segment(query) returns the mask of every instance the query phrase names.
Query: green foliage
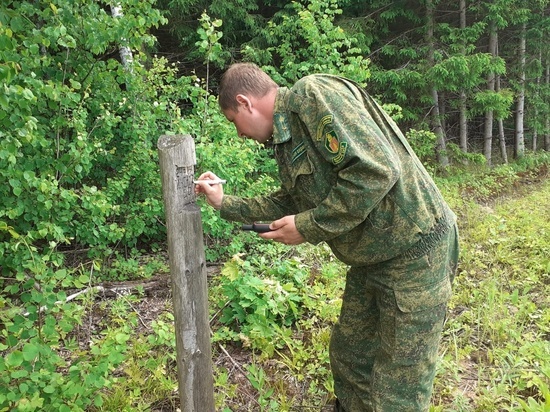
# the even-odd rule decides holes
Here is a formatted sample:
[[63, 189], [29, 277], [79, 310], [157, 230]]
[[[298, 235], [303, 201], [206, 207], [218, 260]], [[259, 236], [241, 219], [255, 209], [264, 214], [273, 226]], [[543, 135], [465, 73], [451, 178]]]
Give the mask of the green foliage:
[[459, 164], [484, 165], [487, 163], [486, 158], [480, 153], [466, 153], [461, 150], [459, 146], [453, 143], [448, 143], [446, 148], [450, 156], [453, 160]]
[[198, 47], [201, 54], [205, 56], [208, 62], [214, 62], [221, 66], [222, 66], [227, 58], [227, 54], [222, 52], [222, 47], [219, 41], [222, 37], [222, 33], [217, 30], [222, 26], [222, 21], [219, 19], [212, 20], [209, 15], [204, 12], [200, 19], [200, 26], [197, 31], [200, 39], [195, 45]]
[[[20, 233], [27, 233], [34, 242], [64, 242], [89, 248], [89, 257], [107, 261], [116, 248], [125, 247], [135, 250], [145, 243], [154, 245], [165, 240], [164, 216], [157, 159], [156, 141], [162, 133], [188, 133], [197, 136], [198, 169], [212, 169], [226, 176], [230, 174], [235, 188], [245, 188], [244, 193], [255, 194], [273, 185], [274, 177], [263, 177], [264, 173], [274, 175], [274, 162], [250, 144], [234, 141], [225, 151], [223, 161], [219, 162], [223, 135], [230, 134], [228, 123], [219, 112], [214, 97], [207, 93], [196, 76], [181, 76], [174, 65], [161, 58], [150, 58], [136, 50], [152, 42], [148, 29], [165, 21], [147, 2], [121, 2], [125, 16], [115, 20], [95, 3], [79, 6], [75, 3], [39, 6], [29, 2], [18, 2], [18, 9], [3, 4], [0, 53], [8, 65], [3, 66], [3, 79], [8, 80], [0, 107], [0, 158], [1, 174], [8, 184], [0, 188], [3, 204], [0, 216]], [[218, 21], [212, 21], [204, 14], [201, 29], [206, 59], [220, 62]], [[206, 233], [222, 248], [211, 253], [210, 258], [218, 256], [228, 247], [231, 253], [242, 245], [228, 246], [233, 224], [216, 224], [214, 215], [207, 217]], [[116, 50], [121, 38], [134, 50], [134, 62], [131, 72], [124, 69], [115, 59], [103, 54], [109, 49]], [[18, 267], [9, 258], [1, 268], [8, 277]], [[49, 20], [33, 32], [34, 21]], [[102, 270], [112, 272], [106, 263]], [[85, 21], [84, 25], [74, 24], [78, 20]], [[105, 274], [112, 279], [121, 275]]]
[[[133, 247], [140, 236], [154, 238], [159, 234], [157, 222], [162, 213], [158, 192], [158, 174], [153, 143], [162, 129], [178, 129], [171, 124], [179, 121], [179, 110], [172, 100], [176, 89], [174, 71], [166, 68], [162, 61], [153, 63], [151, 70], [145, 71], [139, 63], [146, 56], [135, 51], [133, 73], [125, 71], [117, 61], [103, 55], [122, 40], [134, 50], [152, 44], [153, 39], [148, 33], [149, 28], [165, 21], [149, 2], [120, 2], [124, 9], [124, 17], [114, 19], [97, 3], [66, 2], [44, 3], [10, 1], [2, 4], [0, 55], [3, 61], [9, 62], [0, 114], [0, 173], [8, 184], [0, 188], [3, 205], [0, 214], [20, 233], [27, 233], [33, 242], [69, 241], [103, 249], [118, 243]], [[184, 92], [184, 79], [177, 81], [178, 97]], [[3, 268], [4, 274], [17, 268], [7, 263]], [[171, 83], [172, 88], [164, 87], [165, 82]]]
[[510, 116], [514, 95], [510, 90], [504, 89], [499, 92], [495, 92], [486, 90], [475, 93], [471, 110], [472, 114], [482, 114], [489, 110], [493, 110], [495, 118], [499, 119], [503, 119]]
[[200, 27], [204, 27], [204, 13], [211, 17], [212, 21], [223, 21], [224, 32], [220, 42], [224, 50], [231, 50], [233, 54], [244, 43], [248, 41], [264, 28], [266, 18], [279, 8], [274, 1], [266, 2], [238, 0], [207, 0], [203, 1], [193, 0], [157, 0], [156, 4], [161, 10], [165, 10], [170, 20], [169, 26], [164, 33], [159, 33], [159, 40], [177, 44], [177, 53], [182, 56], [184, 61], [192, 63], [194, 69], [198, 67], [201, 71], [200, 65], [204, 60], [204, 53], [195, 46], [204, 39]]
[[343, 75], [364, 84], [369, 77], [368, 60], [363, 57], [360, 50], [356, 45], [356, 39], [350, 36], [341, 28], [334, 24], [337, 15], [342, 13], [336, 0], [309, 0], [305, 2], [297, 2], [293, 1], [287, 5], [285, 10], [274, 16], [263, 33], [265, 38], [252, 42], [244, 47], [243, 52], [245, 58], [264, 66], [278, 83], [287, 85], [308, 74], [319, 72]]
[[[232, 327], [221, 331], [234, 339], [239, 339], [247, 346], [258, 349], [271, 355], [275, 349], [284, 347], [290, 332], [289, 327], [293, 325], [303, 312], [303, 298], [300, 292], [303, 287], [307, 272], [299, 267], [299, 262], [289, 260], [284, 262], [279, 267], [269, 267], [265, 259], [261, 258], [254, 264], [235, 255], [223, 268], [220, 283], [220, 287], [224, 297], [221, 316], [219, 320], [223, 324]], [[278, 278], [270, 277], [269, 273], [278, 272]], [[260, 277], [256, 272], [266, 272]]]
[[426, 87], [426, 77], [419, 72], [408, 68], [399, 68], [398, 70], [384, 69], [372, 65], [371, 70], [372, 77], [368, 85], [368, 91], [372, 94], [380, 95], [380, 100], [389, 101], [401, 107], [402, 107], [402, 121], [413, 121], [418, 122], [419, 116], [416, 112], [416, 108], [411, 106], [409, 102], [414, 98], [418, 97], [417, 89], [421, 89]]
[[409, 143], [413, 149], [416, 154], [423, 163], [433, 162], [434, 160], [437, 137], [433, 132], [422, 130], [416, 130], [412, 129], [407, 132], [406, 137]]
[[[160, 407], [168, 407], [175, 409], [178, 402], [174, 389], [177, 385], [177, 375], [175, 367], [176, 356], [174, 327], [173, 322], [174, 318], [171, 312], [163, 312], [151, 324], [147, 334], [137, 334], [132, 337], [132, 346], [128, 349], [122, 369], [123, 373], [115, 384], [103, 392], [103, 405], [93, 409], [99, 411], [128, 410], [146, 411]], [[155, 352], [155, 356], [150, 355]]]
[[[464, 199], [464, 194], [469, 199], [482, 202], [487, 201], [495, 197], [502, 196], [520, 184], [521, 179], [527, 179], [531, 178], [536, 179], [539, 174], [544, 174], [550, 163], [550, 156], [545, 151], [537, 154], [529, 153], [520, 161], [512, 164], [496, 166], [489, 171], [474, 159], [471, 163], [465, 164], [461, 166], [457, 165], [447, 174], [445, 179], [441, 179], [437, 182], [440, 187], [444, 187], [453, 192], [448, 195], [457, 200], [456, 207], [459, 208], [465, 207], [460, 199]], [[475, 156], [481, 161], [481, 155]]]
[[258, 403], [260, 407], [260, 411], [270, 410], [274, 410], [278, 409], [278, 404], [272, 397], [274, 391], [273, 388], [268, 388], [266, 384], [266, 374], [262, 368], [255, 365], [256, 364], [252, 364], [247, 367], [248, 372], [247, 377], [251, 383], [254, 389], [258, 391], [259, 395], [258, 399]]
[[[111, 372], [125, 359], [126, 344], [136, 320], [129, 317], [119, 326], [111, 326], [89, 340], [90, 347], [78, 346], [77, 337], [85, 307], [73, 302], [66, 302], [67, 290], [84, 288], [95, 280], [80, 269], [67, 267], [60, 249], [79, 244], [90, 250], [89, 257], [104, 256], [118, 245], [133, 247], [141, 240], [162, 239], [163, 226], [158, 224], [162, 214], [155, 146], [156, 139], [164, 131], [181, 132], [185, 124], [177, 102], [183, 98], [192, 99], [193, 78], [176, 78], [174, 69], [164, 60], [149, 60], [149, 69], [145, 70], [146, 55], [140, 51], [153, 44], [149, 29], [165, 21], [149, 2], [121, 1], [125, 16], [115, 19], [98, 2], [66, 1], [47, 2], [9, 1], [0, 5], [0, 51], [2, 90], [0, 102], [0, 176], [7, 184], [0, 186], [0, 241], [2, 298], [0, 350], [3, 356], [0, 362], [0, 410], [80, 411], [103, 405], [102, 391], [116, 381]], [[134, 50], [134, 67], [127, 71], [111, 56], [122, 41]]]
[[[333, 382], [329, 367], [328, 346], [330, 335], [330, 325], [334, 323], [338, 316], [345, 275], [345, 266], [332, 258], [327, 246], [302, 245], [291, 250], [286, 247], [264, 242], [251, 249], [245, 261], [242, 256], [236, 256], [224, 266], [219, 276], [214, 279], [209, 289], [213, 315], [212, 322], [215, 342], [228, 342], [228, 352], [238, 350], [231, 341], [243, 346], [239, 353], [253, 353], [253, 361], [241, 370], [249, 378], [245, 387], [240, 380], [238, 387], [225, 367], [216, 370], [216, 402], [220, 409], [238, 410], [249, 403], [249, 391], [254, 393], [254, 408], [285, 411], [300, 406], [305, 408], [322, 407], [333, 392]], [[262, 330], [266, 323], [271, 327], [260, 336], [256, 333]], [[232, 320], [227, 326], [221, 322], [225, 315]], [[220, 358], [216, 363], [223, 362], [224, 354]], [[296, 306], [297, 313], [292, 309], [292, 305]]]
[[497, 75], [505, 74], [506, 70], [506, 66], [504, 60], [499, 58], [495, 58], [486, 53], [479, 53], [471, 55], [465, 55], [461, 53], [455, 56], [452, 56], [439, 60], [436, 65], [429, 69], [427, 75], [437, 80], [436, 84], [439, 90], [457, 92], [461, 90], [470, 90], [480, 86], [486, 82], [487, 75], [491, 72]]
[[89, 275], [75, 273], [59, 267], [62, 261], [60, 255], [54, 251], [56, 244], [50, 244], [48, 254], [37, 255], [37, 249], [30, 244], [31, 236], [21, 236], [4, 223], [0, 223], [0, 230], [8, 232], [15, 240], [5, 252], [16, 257], [19, 268], [13, 280], [6, 283], [0, 299], [0, 322], [5, 326], [0, 333], [0, 393], [0, 410], [41, 411], [84, 411], [91, 405], [101, 406], [103, 400], [98, 391], [111, 385], [113, 381], [111, 374], [114, 368], [123, 361], [132, 324], [128, 321], [123, 328], [111, 328], [100, 338], [94, 340], [91, 347], [84, 351], [80, 350], [74, 334], [75, 329], [82, 321], [82, 307], [74, 303], [68, 302], [65, 290], [73, 288], [79, 289], [90, 282]]

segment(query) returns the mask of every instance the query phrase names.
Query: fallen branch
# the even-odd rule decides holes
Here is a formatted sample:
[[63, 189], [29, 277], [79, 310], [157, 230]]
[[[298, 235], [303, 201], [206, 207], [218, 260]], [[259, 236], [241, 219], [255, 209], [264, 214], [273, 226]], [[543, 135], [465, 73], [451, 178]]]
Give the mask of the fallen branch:
[[[89, 287], [85, 289], [68, 296], [65, 300], [61, 301], [56, 301], [55, 304], [60, 304], [69, 302], [73, 300], [77, 297], [83, 294], [90, 292], [94, 290], [98, 292], [102, 291], [105, 289], [101, 286], [96, 286], [94, 287]], [[41, 313], [48, 309], [48, 307], [44, 305], [44, 306], [40, 307], [39, 312], [40, 313]], [[27, 317], [30, 313], [28, 312], [24, 312], [23, 316]]]
[[[169, 276], [158, 276], [160, 277], [144, 280], [117, 282], [104, 282], [99, 285], [91, 286], [70, 295], [64, 300], [56, 301], [55, 304], [57, 305], [69, 302], [84, 294], [92, 292], [98, 293], [105, 297], [117, 297], [129, 295], [135, 293], [143, 293], [146, 295], [150, 295], [154, 292], [160, 290], [164, 292], [169, 292]], [[39, 309], [39, 313], [46, 311], [49, 307], [43, 306]], [[23, 316], [28, 316], [30, 312], [25, 312]]]

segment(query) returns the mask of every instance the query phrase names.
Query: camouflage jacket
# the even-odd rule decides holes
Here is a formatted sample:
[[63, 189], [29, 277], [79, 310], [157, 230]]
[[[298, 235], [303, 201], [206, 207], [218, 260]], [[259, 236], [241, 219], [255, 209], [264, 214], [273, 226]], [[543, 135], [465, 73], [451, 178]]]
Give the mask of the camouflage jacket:
[[399, 255], [420, 256], [436, 243], [455, 221], [455, 216], [444, 201], [434, 182], [411, 149], [399, 128], [383, 110], [361, 87], [344, 78], [328, 75], [311, 75], [300, 80], [291, 88], [279, 88], [275, 104], [273, 142], [282, 188], [269, 196], [247, 199], [231, 196], [224, 196], [220, 215], [225, 219], [245, 222], [274, 220], [294, 213], [297, 230], [311, 243], [326, 242], [341, 261], [354, 266], [378, 263]]

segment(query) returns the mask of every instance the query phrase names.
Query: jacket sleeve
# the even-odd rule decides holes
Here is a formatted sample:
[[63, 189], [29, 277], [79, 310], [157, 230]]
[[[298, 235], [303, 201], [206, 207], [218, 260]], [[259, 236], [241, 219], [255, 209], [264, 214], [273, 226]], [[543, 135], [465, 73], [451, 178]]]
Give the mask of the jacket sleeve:
[[357, 89], [341, 80], [335, 80], [322, 87], [318, 84], [309, 85], [306, 91], [308, 104], [299, 113], [302, 122], [308, 127], [314, 149], [313, 156], [321, 156], [337, 174], [336, 184], [331, 188], [327, 197], [314, 208], [300, 213], [296, 217], [296, 227], [310, 244], [330, 240], [349, 231], [363, 223], [389, 192], [400, 177], [401, 169], [399, 157], [393, 146], [389, 129], [381, 125], [381, 108], [365, 100]]
[[267, 196], [249, 198], [245, 198], [229, 195], [224, 196], [222, 202], [222, 206], [220, 210], [220, 216], [226, 220], [243, 222], [266, 221], [272, 221], [288, 215], [296, 213], [292, 200], [283, 190], [279, 190]]

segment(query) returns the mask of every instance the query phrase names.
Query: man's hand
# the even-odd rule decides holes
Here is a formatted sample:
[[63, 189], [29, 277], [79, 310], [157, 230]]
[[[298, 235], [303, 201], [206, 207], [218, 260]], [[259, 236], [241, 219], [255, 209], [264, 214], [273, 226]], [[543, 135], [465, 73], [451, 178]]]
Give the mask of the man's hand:
[[222, 184], [210, 184], [206, 181], [211, 180], [220, 180], [214, 173], [210, 172], [205, 172], [200, 176], [198, 180], [205, 180], [201, 182], [198, 182], [195, 186], [195, 195], [203, 194], [205, 195], [208, 203], [213, 207], [218, 210], [221, 208], [223, 197], [223, 188]]
[[297, 231], [295, 224], [295, 215], [290, 215], [274, 221], [270, 225], [271, 232], [261, 233], [258, 235], [264, 239], [269, 239], [288, 245], [297, 245], [305, 242], [305, 238]]

